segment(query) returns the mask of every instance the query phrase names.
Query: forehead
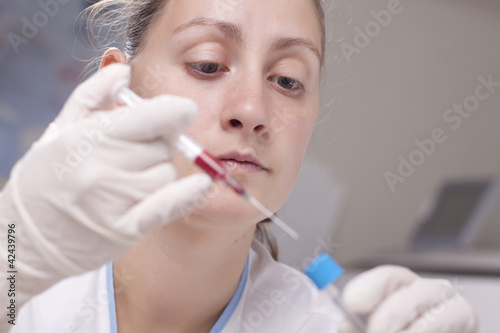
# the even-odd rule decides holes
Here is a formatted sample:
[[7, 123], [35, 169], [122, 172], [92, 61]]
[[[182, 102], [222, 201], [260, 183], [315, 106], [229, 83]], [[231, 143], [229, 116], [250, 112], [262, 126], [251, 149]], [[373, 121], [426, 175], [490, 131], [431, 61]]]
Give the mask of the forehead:
[[246, 44], [253, 44], [256, 40], [275, 39], [285, 37], [301, 38], [310, 40], [317, 49], [321, 50], [321, 27], [316, 9], [312, 0], [188, 0], [169, 0], [159, 19], [162, 31], [171, 34], [180, 28], [194, 21], [213, 20], [228, 22], [240, 29], [242, 42]]

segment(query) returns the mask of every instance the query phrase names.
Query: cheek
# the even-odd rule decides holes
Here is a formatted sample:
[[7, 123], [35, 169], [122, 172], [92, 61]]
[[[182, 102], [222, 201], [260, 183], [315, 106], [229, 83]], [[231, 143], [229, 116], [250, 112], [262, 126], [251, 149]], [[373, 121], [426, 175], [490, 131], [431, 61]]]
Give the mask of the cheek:
[[144, 98], [150, 98], [165, 92], [165, 87], [168, 87], [169, 75], [169, 69], [166, 65], [156, 62], [150, 61], [140, 58], [133, 61], [131, 65], [131, 89]]
[[[132, 66], [132, 79], [131, 86], [134, 91], [144, 98], [150, 98], [162, 94], [169, 94], [189, 98], [196, 102], [199, 108], [198, 116], [195, 122], [186, 132], [198, 140], [203, 138], [198, 133], [202, 133], [206, 129], [208, 125], [217, 121], [215, 112], [210, 111], [218, 109], [221, 102], [221, 97], [214, 93], [208, 94], [194, 85], [187, 79], [183, 69], [178, 66], [158, 63], [155, 65], [145, 65], [145, 61], [141, 61]], [[154, 63], [152, 61], [147, 63]]]
[[301, 163], [305, 153], [312, 130], [312, 127], [305, 122], [303, 122], [293, 133], [288, 139], [289, 144], [286, 147], [286, 153], [289, 157], [289, 164], [296, 174], [300, 168]]
[[[156, 65], [154, 66], [144, 65], [144, 61], [136, 64], [132, 67], [132, 76], [131, 87], [136, 93], [145, 98], [150, 98], [162, 94], [169, 94], [189, 98], [196, 102], [199, 108], [198, 115], [194, 123], [186, 129], [186, 133], [198, 142], [203, 145], [207, 138], [207, 133], [213, 132], [213, 125], [218, 123], [217, 113], [213, 111], [220, 107], [221, 99], [217, 94], [208, 94], [196, 88], [185, 79], [184, 74], [177, 66]], [[157, 71], [152, 70], [156, 67]]]
[[[272, 135], [279, 143], [278, 145], [283, 147], [282, 149], [288, 154], [295, 164], [300, 164], [306, 149], [314, 127], [317, 113], [314, 108], [309, 106], [302, 109], [291, 109], [284, 112], [280, 112], [279, 116], [274, 118], [271, 123], [271, 129]], [[312, 110], [308, 112], [304, 112], [304, 110]]]
[[280, 150], [277, 154], [281, 159], [280, 168], [276, 170], [277, 178], [277, 185], [280, 191], [278, 192], [283, 194], [279, 202], [280, 207], [288, 197], [294, 186], [299, 173], [301, 165], [310, 136], [314, 127], [314, 120], [301, 117], [296, 117], [296, 122], [288, 124], [286, 128], [281, 134], [277, 133], [279, 137], [279, 143], [282, 148]]

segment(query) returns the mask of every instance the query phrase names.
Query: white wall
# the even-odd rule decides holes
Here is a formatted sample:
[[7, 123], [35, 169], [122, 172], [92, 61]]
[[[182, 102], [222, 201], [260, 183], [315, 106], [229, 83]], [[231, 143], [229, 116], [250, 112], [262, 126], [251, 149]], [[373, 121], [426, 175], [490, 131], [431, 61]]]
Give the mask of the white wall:
[[[344, 262], [364, 257], [379, 249], [405, 247], [417, 220], [420, 206], [444, 180], [460, 177], [480, 177], [500, 174], [500, 88], [486, 100], [481, 102], [479, 108], [455, 130], [443, 118], [444, 113], [455, 103], [462, 103], [467, 96], [473, 95], [479, 82], [476, 77], [492, 75], [494, 81], [500, 82], [500, 2], [495, 0], [458, 1], [454, 0], [401, 0], [398, 14], [392, 16], [391, 22], [348, 62], [341, 50], [339, 41], [330, 40], [323, 108], [305, 164], [317, 166], [325, 179], [332, 179], [332, 189], [343, 191], [342, 209], [335, 214], [328, 213], [328, 208], [321, 208], [317, 203], [325, 201], [324, 189], [315, 194], [308, 190], [301, 193], [300, 183], [290, 200], [308, 202], [309, 217], [321, 226], [313, 226], [314, 232], [331, 231], [333, 240], [339, 244], [334, 253], [339, 261]], [[367, 23], [375, 20], [369, 11], [386, 9], [392, 1], [386, 0], [338, 2], [339, 7], [329, 10], [329, 36], [335, 38], [345, 33], [343, 42], [354, 46], [355, 26], [363, 29]], [[399, 154], [407, 158], [417, 147], [413, 140], [430, 138], [434, 128], [441, 128], [447, 138], [404, 183], [397, 183], [393, 193], [383, 176], [386, 171], [397, 172]], [[300, 251], [297, 245], [285, 246], [284, 252], [301, 253], [297, 258], [302, 258], [318, 246], [314, 238], [307, 236]], [[298, 228], [310, 223], [301, 217], [288, 216], [287, 221]], [[334, 196], [330, 200], [332, 207], [338, 205]]]

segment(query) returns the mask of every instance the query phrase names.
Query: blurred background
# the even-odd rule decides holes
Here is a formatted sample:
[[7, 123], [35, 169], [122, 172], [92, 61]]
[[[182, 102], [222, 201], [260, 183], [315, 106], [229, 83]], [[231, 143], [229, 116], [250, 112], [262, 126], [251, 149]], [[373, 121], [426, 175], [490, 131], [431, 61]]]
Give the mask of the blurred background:
[[[289, 239], [278, 229], [272, 228], [280, 246], [280, 260], [301, 269], [320, 251], [328, 251], [353, 273], [383, 263], [405, 264], [425, 275], [446, 278], [477, 308], [482, 322], [481, 333], [498, 332], [500, 321], [495, 313], [500, 307], [500, 202], [494, 189], [500, 170], [500, 0], [374, 0], [368, 1], [324, 0], [327, 19], [327, 55], [323, 86], [322, 105], [315, 130], [294, 192], [279, 214], [302, 235], [298, 242]], [[98, 55], [89, 48], [85, 24], [78, 15], [90, 2], [82, 0], [58, 0], [59, 6], [56, 11], [31, 0], [1, 0], [0, 5], [0, 187], [8, 176], [11, 168], [59, 111], [67, 97], [80, 80], [87, 60]], [[430, 241], [427, 251], [417, 251], [415, 244]], [[452, 184], [452, 190], [440, 192], [446, 184]], [[443, 216], [455, 216], [446, 222]], [[475, 193], [468, 191], [477, 184]]]

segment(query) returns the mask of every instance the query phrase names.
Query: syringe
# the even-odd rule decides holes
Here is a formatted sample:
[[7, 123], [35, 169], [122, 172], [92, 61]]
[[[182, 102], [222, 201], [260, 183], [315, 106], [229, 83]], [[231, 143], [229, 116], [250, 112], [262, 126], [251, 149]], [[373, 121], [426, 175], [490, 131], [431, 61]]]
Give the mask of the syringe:
[[[291, 237], [295, 239], [299, 238], [299, 234], [290, 227], [274, 214], [265, 207], [240, 184], [235, 180], [218, 160], [207, 152], [197, 143], [187, 135], [181, 134], [175, 144], [176, 149], [184, 155], [188, 160], [192, 162], [203, 170], [215, 180], [223, 181], [226, 184], [238, 194], [244, 198]], [[125, 86], [118, 91], [118, 98], [129, 107], [133, 106], [142, 101], [142, 98]]]

